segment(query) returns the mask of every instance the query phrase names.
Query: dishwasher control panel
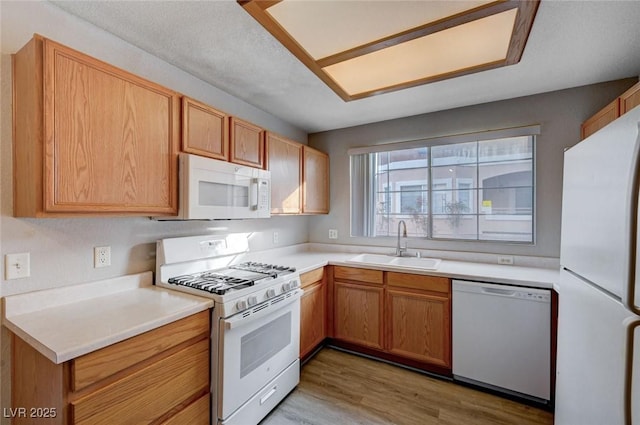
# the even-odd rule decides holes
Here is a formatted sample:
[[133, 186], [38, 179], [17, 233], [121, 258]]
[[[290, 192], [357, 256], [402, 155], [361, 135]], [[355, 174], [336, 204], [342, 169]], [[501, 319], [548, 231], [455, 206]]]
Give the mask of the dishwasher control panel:
[[550, 294], [548, 293], [531, 292], [520, 290], [515, 292], [515, 297], [522, 299], [545, 302], [550, 302], [551, 298]]

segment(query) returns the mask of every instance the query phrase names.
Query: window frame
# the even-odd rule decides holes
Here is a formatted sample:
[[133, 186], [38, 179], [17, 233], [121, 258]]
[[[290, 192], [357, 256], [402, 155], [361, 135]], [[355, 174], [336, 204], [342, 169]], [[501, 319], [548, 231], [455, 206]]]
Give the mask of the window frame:
[[[536, 245], [537, 221], [536, 147], [537, 137], [540, 133], [540, 125], [529, 126], [433, 138], [390, 143], [349, 149], [350, 165], [353, 165], [354, 155], [380, 153], [418, 148], [427, 148], [428, 164], [426, 168], [428, 175], [426, 182], [426, 211], [422, 213], [427, 217], [428, 225], [424, 236], [412, 236], [418, 239], [424, 239], [436, 241], [474, 242], [498, 244]], [[531, 144], [531, 154], [521, 160], [531, 164], [531, 185], [521, 186], [531, 190], [531, 214], [511, 214], [496, 215], [483, 213], [482, 197], [483, 186], [480, 180], [480, 166], [486, 163], [480, 160], [481, 155], [479, 142], [513, 138], [528, 137]], [[459, 237], [434, 236], [434, 216], [442, 216], [443, 212], [434, 214], [435, 203], [433, 198], [434, 186], [438, 181], [447, 179], [434, 178], [432, 172], [434, 168], [432, 148], [437, 146], [462, 144], [472, 142], [478, 143], [475, 162], [476, 178], [457, 177], [449, 179], [447, 189], [452, 200], [459, 190], [470, 191], [468, 199], [470, 210], [469, 214], [460, 214], [462, 219], [474, 218], [476, 230], [473, 237]], [[530, 221], [530, 238], [526, 240], [519, 240], [513, 236], [509, 239], [491, 238], [482, 238], [481, 229], [483, 220], [489, 222], [498, 220], [521, 221]], [[370, 233], [354, 234], [354, 204], [355, 200], [352, 196], [350, 208], [351, 225], [351, 237], [381, 238], [395, 237], [389, 225], [386, 234]], [[398, 196], [398, 211], [401, 211], [401, 186], [424, 185], [422, 181], [404, 182], [396, 188], [388, 188]], [[496, 160], [495, 163], [506, 164], [519, 160], [515, 159]], [[354, 189], [354, 175], [350, 173], [350, 190]], [[470, 187], [460, 188], [460, 184], [469, 179]], [[375, 210], [370, 216], [375, 222]], [[517, 235], [518, 231], [514, 230], [512, 235]], [[474, 188], [473, 178], [477, 180]], [[361, 210], [367, 208], [360, 205]], [[390, 198], [394, 198], [392, 192]], [[389, 214], [390, 218], [395, 214]]]

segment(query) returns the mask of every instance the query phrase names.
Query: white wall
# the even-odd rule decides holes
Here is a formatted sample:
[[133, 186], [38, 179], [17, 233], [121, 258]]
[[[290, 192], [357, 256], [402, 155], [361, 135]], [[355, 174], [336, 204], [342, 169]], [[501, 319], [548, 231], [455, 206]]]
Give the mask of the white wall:
[[[364, 245], [395, 246], [396, 239], [392, 237], [382, 238], [350, 237], [349, 204], [349, 164], [347, 150], [353, 147], [477, 132], [537, 124], [541, 124], [541, 133], [536, 139], [536, 245], [523, 245], [487, 242], [436, 241], [410, 237], [408, 244], [410, 248], [494, 253], [559, 258], [563, 151], [579, 141], [581, 123], [618, 96], [636, 82], [637, 77], [623, 80], [472, 106], [309, 135], [309, 145], [329, 153], [330, 159], [330, 215], [311, 218], [310, 242]], [[339, 237], [336, 241], [327, 239], [329, 228], [338, 229]]]
[[[11, 55], [19, 50], [35, 32], [170, 88], [210, 104], [229, 113], [303, 143], [307, 141], [306, 133], [271, 115], [223, 92], [104, 31], [73, 16], [46, 2], [20, 2], [0, 1], [0, 82], [1, 86], [0, 121], [0, 173], [2, 180], [0, 186], [0, 251], [3, 260], [6, 253], [29, 252], [31, 256], [31, 278], [4, 281], [4, 260], [0, 269], [2, 273], [0, 296], [47, 288], [91, 281], [155, 269], [155, 241], [160, 238], [202, 234], [223, 234], [237, 232], [250, 232], [250, 250], [260, 250], [272, 248], [272, 231], [279, 231], [279, 246], [308, 242], [308, 217], [276, 217], [269, 219], [241, 221], [183, 222], [157, 222], [144, 217], [134, 218], [15, 219], [12, 215]], [[0, 340], [0, 410], [10, 402], [10, 346], [7, 333], [3, 330]], [[111, 245], [112, 261], [111, 268], [93, 269], [93, 246]], [[2, 417], [2, 425], [8, 420]]]

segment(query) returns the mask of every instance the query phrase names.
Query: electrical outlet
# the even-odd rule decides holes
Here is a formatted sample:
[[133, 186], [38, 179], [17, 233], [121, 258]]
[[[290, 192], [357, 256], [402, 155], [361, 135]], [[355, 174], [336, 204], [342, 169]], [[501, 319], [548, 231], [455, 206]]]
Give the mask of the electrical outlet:
[[514, 257], [512, 256], [499, 256], [498, 259], [498, 264], [505, 265], [513, 265], [514, 263]]
[[6, 280], [30, 277], [30, 253], [19, 253], [17, 254], [7, 254], [5, 257], [5, 278]]
[[276, 231], [274, 231], [272, 236], [273, 242], [274, 245], [279, 244], [279, 233]]
[[111, 257], [110, 246], [103, 246], [99, 247], [94, 247], [94, 268], [98, 268], [107, 267], [111, 265]]
[[329, 231], [328, 235], [329, 239], [338, 239], [338, 230], [336, 229], [329, 229]]

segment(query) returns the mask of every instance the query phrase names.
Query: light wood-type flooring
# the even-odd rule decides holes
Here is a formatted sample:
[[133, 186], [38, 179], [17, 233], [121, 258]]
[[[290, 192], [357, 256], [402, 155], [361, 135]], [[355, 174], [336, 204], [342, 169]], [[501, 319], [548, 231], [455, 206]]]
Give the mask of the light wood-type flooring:
[[516, 425], [553, 424], [553, 417], [550, 412], [471, 389], [451, 382], [433, 378], [392, 365], [328, 348], [325, 348], [302, 368], [300, 384], [260, 425], [291, 425], [295, 424], [318, 425], [360, 424], [367, 425], [393, 424], [398, 425], [426, 425], [435, 424], [458, 425], [489, 425], [512, 424]]

